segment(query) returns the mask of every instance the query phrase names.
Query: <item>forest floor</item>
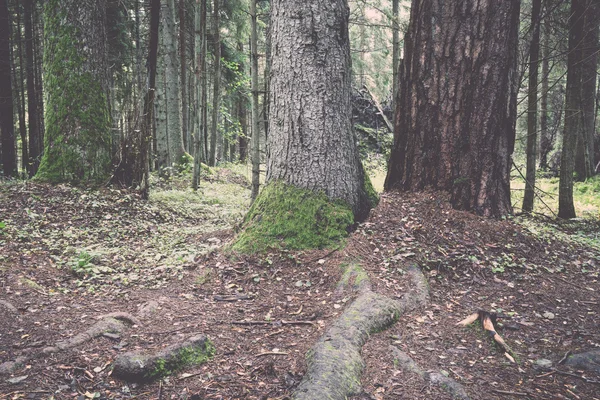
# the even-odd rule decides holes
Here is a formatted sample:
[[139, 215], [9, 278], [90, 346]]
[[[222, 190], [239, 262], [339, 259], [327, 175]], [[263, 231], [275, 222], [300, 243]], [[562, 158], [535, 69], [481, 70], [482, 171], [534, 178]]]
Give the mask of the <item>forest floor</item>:
[[[399, 367], [389, 346], [405, 351], [423, 370], [441, 372], [463, 385], [471, 399], [600, 399], [600, 375], [559, 364], [566, 354], [600, 348], [600, 223], [597, 219], [563, 222], [541, 217], [493, 221], [451, 209], [443, 195], [428, 192], [410, 196], [386, 193], [370, 217], [348, 238], [343, 248], [300, 252], [279, 251], [257, 257], [240, 257], [221, 251], [231, 238], [249, 203], [248, 181], [230, 170], [220, 169], [202, 184], [202, 191], [196, 194], [185, 188], [185, 182], [155, 183], [150, 201], [142, 201], [130, 192], [113, 189], [96, 190], [18, 182], [0, 183], [0, 365], [28, 353], [28, 361], [9, 375], [0, 375], [0, 399], [283, 399], [290, 395], [306, 371], [305, 354], [357, 294], [337, 290], [344, 263], [360, 260], [376, 292], [398, 299], [408, 289], [407, 266], [418, 264], [429, 281], [430, 299], [429, 306], [404, 315], [391, 328], [371, 336], [362, 352], [366, 365], [362, 380], [363, 392], [352, 399], [450, 399], [448, 392]], [[135, 350], [154, 351], [198, 333], [207, 334], [217, 349], [212, 361], [184, 370], [151, 384], [128, 383], [111, 376], [113, 359], [123, 352]], [[41, 356], [40, 349], [78, 336], [105, 315], [118, 312], [135, 316], [134, 325], [118, 334], [92, 338], [71, 349]], [[479, 309], [498, 314], [498, 331], [516, 354], [516, 363], [511, 363], [478, 324], [459, 328], [456, 323]]]

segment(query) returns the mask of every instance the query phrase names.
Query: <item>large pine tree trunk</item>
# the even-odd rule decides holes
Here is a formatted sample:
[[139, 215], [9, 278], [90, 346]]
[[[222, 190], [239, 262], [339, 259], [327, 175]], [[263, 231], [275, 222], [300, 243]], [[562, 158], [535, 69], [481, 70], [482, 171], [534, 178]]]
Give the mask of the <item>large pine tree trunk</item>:
[[10, 23], [8, 5], [6, 1], [1, 1], [0, 4], [0, 125], [3, 175], [9, 177], [15, 177], [18, 171], [16, 152], [16, 142], [14, 129], [13, 112], [13, 97], [11, 73], [10, 31]]
[[529, 213], [533, 211], [536, 176], [537, 138], [537, 128], [538, 78], [538, 74], [540, 39], [540, 28], [541, 0], [533, 0], [532, 7], [532, 16], [531, 18], [532, 32], [529, 55], [529, 71], [528, 94], [527, 136], [526, 147], [527, 162], [526, 167], [526, 183], [522, 208], [523, 212]]
[[559, 208], [558, 217], [563, 218], [572, 218], [576, 216], [573, 199], [573, 176], [575, 164], [576, 148], [578, 137], [582, 135], [583, 119], [581, 113], [581, 65], [583, 53], [582, 48], [584, 34], [583, 30], [586, 0], [572, 0], [569, 22], [569, 49], [567, 63], [567, 79], [563, 138], [560, 169], [559, 198]]
[[409, 30], [405, 39], [404, 57], [401, 69], [394, 142], [385, 185], [386, 189], [421, 190], [428, 187], [450, 191], [452, 205], [458, 209], [474, 211], [479, 214], [489, 216], [500, 216], [511, 213], [509, 173], [513, 148], [516, 116], [516, 58], [518, 19], [520, 2], [516, 0], [468, 0], [453, 2], [441, 0], [413, 0]]
[[33, 0], [24, 0], [24, 15], [25, 37], [26, 68], [27, 72], [26, 76], [27, 82], [27, 108], [29, 135], [28, 139], [29, 153], [28, 168], [29, 176], [32, 177], [37, 173], [43, 149], [41, 130], [38, 121], [38, 95], [36, 91], [35, 74], [34, 46], [33, 37]]
[[270, 102], [267, 172], [267, 182], [281, 181], [289, 185], [314, 191], [322, 191], [331, 199], [339, 199], [348, 204], [358, 219], [365, 218], [373, 204], [365, 189], [365, 175], [360, 162], [351, 123], [350, 86], [351, 82], [348, 25], [349, 10], [346, 0], [321, 1], [313, 0], [277, 0], [272, 2], [271, 24], [272, 56], [270, 90]]
[[107, 96], [109, 83], [106, 43], [105, 0], [50, 0], [45, 3], [44, 26], [44, 85], [47, 102], [47, 109], [45, 125], [47, 129], [44, 140], [44, 154], [36, 177], [50, 181], [90, 181], [103, 182], [107, 177], [111, 168], [111, 141], [109, 105]]
[[258, 195], [260, 187], [260, 137], [258, 103], [258, 62], [257, 15], [257, 0], [250, 0], [251, 34], [251, 114], [252, 152], [251, 156], [252, 164], [252, 184], [251, 199], [254, 201]]
[[550, 46], [549, 40], [550, 34], [547, 19], [543, 24], [543, 34], [542, 59], [541, 93], [540, 110], [540, 160], [539, 165], [542, 170], [548, 170], [548, 155], [552, 149], [552, 141], [550, 136], [550, 132], [548, 128], [548, 109], [549, 87], [549, 57], [550, 53], [549, 44]]

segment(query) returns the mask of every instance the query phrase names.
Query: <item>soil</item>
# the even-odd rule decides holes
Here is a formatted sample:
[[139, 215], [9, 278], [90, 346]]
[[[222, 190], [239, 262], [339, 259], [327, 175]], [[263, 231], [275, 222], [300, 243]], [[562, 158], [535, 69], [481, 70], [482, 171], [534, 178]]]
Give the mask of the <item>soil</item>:
[[[0, 275], [0, 363], [14, 360], [27, 352], [35, 356], [9, 375], [0, 375], [0, 399], [286, 399], [298, 385], [306, 369], [305, 354], [357, 294], [337, 289], [343, 264], [357, 259], [368, 272], [373, 291], [398, 299], [408, 290], [407, 267], [417, 264], [429, 279], [430, 301], [426, 308], [404, 315], [391, 328], [372, 336], [362, 350], [366, 366], [362, 380], [363, 392], [352, 399], [451, 399], [447, 391], [397, 367], [390, 345], [407, 353], [425, 371], [440, 372], [462, 384], [472, 399], [600, 399], [600, 375], [571, 369], [559, 362], [566, 354], [600, 348], [599, 221], [557, 222], [549, 219], [522, 217], [497, 222], [451, 209], [442, 193], [384, 194], [379, 205], [348, 239], [343, 248], [297, 252], [281, 250], [255, 257], [243, 257], [222, 250], [233, 235], [237, 218], [217, 202], [199, 195], [199, 204], [187, 206], [141, 201], [134, 193], [113, 189], [90, 190], [30, 183], [2, 183], [0, 187]], [[121, 353], [137, 350], [155, 351], [199, 334], [207, 334], [217, 350], [212, 361], [180, 371], [162, 380], [144, 384], [127, 383], [111, 376], [112, 361]], [[41, 349], [84, 332], [105, 315], [118, 312], [135, 316], [136, 323], [118, 334], [97, 337], [71, 349], [41, 357]], [[516, 363], [510, 362], [476, 322], [466, 329], [455, 324], [479, 309], [497, 313], [497, 331], [516, 354]], [[247, 196], [247, 189], [239, 185], [240, 196]]]

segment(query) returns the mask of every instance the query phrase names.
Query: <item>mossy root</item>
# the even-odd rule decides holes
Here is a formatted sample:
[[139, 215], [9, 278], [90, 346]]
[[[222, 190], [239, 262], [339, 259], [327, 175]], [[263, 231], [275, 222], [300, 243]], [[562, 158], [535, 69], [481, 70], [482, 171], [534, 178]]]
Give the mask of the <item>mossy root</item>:
[[130, 352], [118, 356], [115, 361], [112, 375], [118, 378], [129, 381], [138, 382], [146, 382], [161, 378], [170, 375], [187, 367], [204, 363], [211, 359], [215, 352], [215, 348], [209, 339], [203, 335], [196, 335], [180, 343], [175, 344], [165, 348], [153, 354], [146, 354], [142, 352]]
[[404, 313], [423, 305], [423, 301], [428, 298], [426, 281], [421, 272], [416, 268], [409, 270], [415, 293], [409, 293], [399, 301], [374, 293], [366, 286], [361, 295], [352, 303], [319, 340], [307, 355], [308, 363], [308, 369], [302, 381], [293, 394], [292, 398], [298, 400], [311, 400], [318, 399], [343, 400], [350, 396], [360, 392], [360, 377], [365, 365], [360, 353], [363, 345], [371, 334], [384, 330], [393, 324]]

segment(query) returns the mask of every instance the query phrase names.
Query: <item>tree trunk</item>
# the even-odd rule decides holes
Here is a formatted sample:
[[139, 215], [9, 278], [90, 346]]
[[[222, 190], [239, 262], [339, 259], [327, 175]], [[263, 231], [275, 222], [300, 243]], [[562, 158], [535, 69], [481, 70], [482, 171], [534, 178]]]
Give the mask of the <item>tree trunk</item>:
[[536, 170], [537, 144], [537, 129], [538, 77], [539, 54], [540, 40], [540, 26], [541, 0], [533, 0], [532, 7], [532, 15], [531, 20], [532, 34], [529, 53], [529, 60], [528, 105], [527, 128], [527, 144], [526, 150], [527, 158], [525, 191], [522, 206], [522, 212], [529, 213], [533, 212], [535, 190]]
[[165, 23], [165, 44], [166, 58], [165, 66], [168, 134], [170, 165], [181, 163], [185, 154], [182, 131], [181, 114], [180, 83], [179, 75], [180, 69], [178, 64], [179, 60], [177, 53], [177, 33], [175, 21], [175, 17], [176, 9], [174, 0], [166, 0], [167, 5], [163, 10], [163, 23]]
[[181, 107], [182, 135], [185, 151], [191, 148], [191, 139], [189, 135], [188, 122], [188, 109], [187, 86], [187, 81], [186, 32], [185, 1], [186, 0], [179, 0], [179, 41], [180, 63], [181, 89]]
[[24, 16], [25, 38], [26, 67], [27, 91], [27, 98], [29, 138], [28, 143], [29, 148], [28, 173], [31, 178], [37, 173], [42, 153], [42, 137], [40, 127], [38, 123], [39, 119], [38, 114], [38, 94], [36, 93], [35, 72], [34, 47], [33, 36], [33, 0], [24, 0]]
[[195, 192], [199, 186], [201, 167], [201, 162], [204, 157], [203, 144], [203, 140], [206, 130], [206, 55], [207, 48], [206, 43], [206, 21], [207, 7], [206, 0], [196, 0], [195, 32], [196, 30], [195, 38], [196, 52], [198, 59], [196, 68], [197, 86], [197, 100], [199, 103], [199, 111], [197, 115], [198, 120], [196, 126], [196, 132], [194, 146], [194, 168], [192, 186]]
[[7, 177], [16, 177], [18, 173], [18, 169], [16, 153], [16, 142], [14, 128], [14, 122], [13, 95], [12, 86], [10, 41], [10, 16], [7, 1], [1, 1], [0, 4], [0, 125], [3, 175]]
[[549, 86], [549, 66], [550, 44], [549, 40], [550, 36], [548, 24], [546, 19], [543, 24], [544, 29], [543, 34], [542, 61], [542, 74], [540, 112], [540, 161], [539, 165], [542, 170], [548, 170], [548, 155], [552, 149], [552, 142], [550, 136], [550, 132], [548, 128], [548, 108]]
[[251, 198], [253, 202], [258, 196], [260, 186], [260, 138], [258, 105], [258, 50], [257, 27], [257, 10], [256, 8], [257, 0], [251, 0], [250, 5], [251, 27], [251, 96], [252, 148], [252, 185]]
[[398, 19], [399, 17], [399, 0], [392, 0], [392, 10], [393, 15], [392, 24], [393, 33], [392, 38], [393, 49], [392, 56], [393, 57], [392, 62], [392, 85], [391, 104], [394, 115], [396, 111], [395, 105], [397, 100], [398, 84], [398, 79], [400, 52], [399, 27]]
[[218, 123], [220, 100], [220, 62], [221, 54], [220, 31], [220, 21], [219, 0], [214, 0], [213, 15], [214, 13], [214, 30], [213, 34], [214, 42], [214, 64], [213, 87], [213, 101], [211, 121], [210, 151], [209, 162], [210, 167], [216, 164]]
[[581, 114], [581, 81], [582, 43], [584, 34], [583, 30], [585, 11], [585, 0], [572, 0], [569, 22], [569, 49], [567, 63], [567, 81], [563, 138], [560, 169], [559, 198], [559, 208], [558, 217], [563, 218], [572, 218], [576, 217], [573, 199], [573, 177], [575, 162], [576, 148], [578, 137], [582, 135], [582, 126], [583, 120]]
[[596, 106], [596, 93], [598, 38], [599, 11], [600, 7], [595, 0], [584, 0], [584, 6], [585, 8], [583, 34], [581, 72], [581, 102], [582, 120], [581, 135], [577, 141], [577, 149], [575, 167], [576, 176], [579, 181], [583, 181], [594, 175], [595, 166], [594, 161], [595, 116]]
[[111, 170], [111, 126], [108, 101], [107, 97], [109, 82], [106, 42], [106, 12], [104, 0], [50, 0], [45, 3], [44, 28], [45, 45], [44, 58], [45, 93], [47, 101], [45, 148], [41, 163], [36, 176], [42, 179], [55, 182], [64, 181], [104, 182]]
[[165, 43], [164, 39], [165, 35], [164, 11], [164, 5], [161, 5], [159, 32], [159, 39], [157, 67], [157, 77], [155, 98], [154, 107], [155, 124], [156, 130], [154, 151], [156, 156], [156, 166], [161, 175], [165, 173], [164, 169], [170, 166], [168, 131], [167, 118], [166, 74], [166, 62], [167, 55], [165, 49]]
[[351, 81], [348, 26], [349, 10], [346, 0], [337, 0], [326, 2], [315, 0], [278, 0], [272, 2], [271, 21], [272, 59], [270, 89], [270, 104], [267, 169], [267, 183], [280, 181], [288, 185], [317, 192], [322, 191], [332, 200], [340, 200], [349, 206], [358, 220], [365, 218], [374, 202], [373, 193], [364, 187], [370, 185], [361, 164], [351, 123], [350, 85]]
[[413, 0], [409, 28], [405, 41], [405, 47], [400, 80], [394, 140], [385, 187], [387, 191], [396, 188], [408, 191], [421, 190], [427, 187], [449, 191], [453, 208], [472, 211], [481, 215], [498, 217], [512, 212], [510, 197], [510, 169], [514, 140], [516, 116], [516, 57], [519, 9], [520, 2], [516, 0], [498, 1], [494, 0], [450, 2], [439, 0]]
[[[240, 93], [237, 97], [236, 102], [236, 111], [241, 128], [241, 133], [238, 138], [239, 161], [245, 164], [247, 160], [248, 154], [247, 110], [246, 109], [247, 99], [245, 94]], [[238, 42], [238, 49], [240, 54], [244, 54], [244, 46], [242, 42]], [[240, 63], [240, 73], [243, 77], [246, 72], [243, 63]]]

